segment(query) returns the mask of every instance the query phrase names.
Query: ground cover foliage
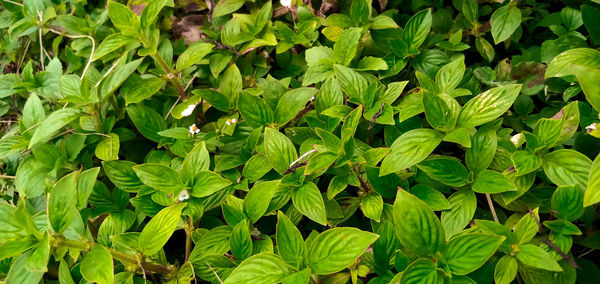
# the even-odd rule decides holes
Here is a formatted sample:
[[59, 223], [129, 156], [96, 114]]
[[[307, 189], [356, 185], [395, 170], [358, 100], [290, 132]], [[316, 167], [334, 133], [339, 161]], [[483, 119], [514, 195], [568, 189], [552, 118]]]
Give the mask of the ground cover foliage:
[[2, 117], [0, 147], [0, 283], [455, 283], [597, 283], [600, 241], [597, 214], [600, 197], [600, 116], [600, 5], [599, 1], [401, 0], [266, 1], [262, 0], [149, 0], [113, 1], [3, 0], [0, 15], [0, 113]]

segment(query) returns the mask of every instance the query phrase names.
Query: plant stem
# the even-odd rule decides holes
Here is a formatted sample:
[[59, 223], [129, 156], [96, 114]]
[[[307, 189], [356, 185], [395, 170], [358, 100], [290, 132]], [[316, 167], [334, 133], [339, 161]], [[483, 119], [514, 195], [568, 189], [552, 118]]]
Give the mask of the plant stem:
[[492, 213], [493, 218], [495, 222], [500, 223], [495, 210], [491, 197], [489, 193], [486, 193], [485, 195], [490, 209]]
[[178, 93], [181, 99], [181, 100], [185, 101], [187, 98], [187, 96], [184, 89], [177, 78], [177, 77], [173, 72], [164, 59], [162, 58], [158, 52], [151, 56], [162, 68], [167, 74], [167, 76], [169, 80], [177, 90]]
[[546, 238], [541, 238], [541, 240], [540, 241], [546, 244], [552, 248], [563, 257], [566, 261], [570, 263], [571, 266], [575, 269], [580, 269], [581, 267], [571, 258], [565, 253], [555, 244], [550, 240]]
[[[176, 272], [173, 266], [167, 264], [167, 266], [150, 262], [147, 262], [142, 259], [140, 262], [136, 256], [124, 253], [111, 248], [107, 248], [113, 258], [120, 261], [124, 263], [130, 264], [133, 266], [141, 266], [143, 270], [152, 272], [160, 274], [168, 278], [172, 278]], [[61, 236], [55, 236], [53, 239], [53, 247], [63, 247], [65, 246], [78, 249], [82, 251], [89, 251], [96, 244], [92, 241], [87, 240], [83, 241], [70, 240], [65, 238]]]
[[185, 228], [186, 239], [185, 248], [185, 261], [187, 262], [189, 258], [191, 251], [191, 242], [192, 244], [191, 235], [192, 231], [193, 233], [194, 228], [193, 221], [191, 216], [188, 216], [188, 224], [187, 228]]

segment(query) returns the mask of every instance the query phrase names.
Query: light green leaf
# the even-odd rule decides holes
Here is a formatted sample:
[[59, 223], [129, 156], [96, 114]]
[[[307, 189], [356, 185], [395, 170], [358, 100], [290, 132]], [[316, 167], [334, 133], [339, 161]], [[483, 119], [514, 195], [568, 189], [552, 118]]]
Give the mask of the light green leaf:
[[114, 133], [109, 133], [108, 136], [102, 136], [102, 137], [95, 150], [95, 155], [100, 159], [106, 161], [113, 160], [117, 160], [119, 152], [120, 144], [120, 140], [118, 135]]
[[190, 190], [190, 195], [197, 197], [204, 197], [209, 196], [218, 191], [232, 184], [231, 181], [222, 177], [218, 174], [210, 171], [199, 171], [194, 177], [191, 192]]
[[405, 27], [404, 31], [402, 35], [402, 40], [408, 44], [412, 48], [418, 48], [425, 40], [431, 29], [432, 21], [431, 9], [426, 9], [417, 13], [409, 19]]
[[435, 265], [432, 260], [428, 259], [418, 259], [410, 264], [402, 274], [401, 274], [399, 283], [406, 284], [428, 283], [435, 284], [440, 284], [444, 283], [444, 278], [441, 273], [441, 272], [437, 270]]
[[600, 156], [597, 156], [594, 161], [591, 167], [589, 176], [588, 181], [587, 188], [584, 195], [584, 206], [586, 207], [600, 202]]
[[298, 158], [296, 150], [293, 144], [288, 137], [278, 131], [274, 129], [269, 128], [265, 128], [264, 139], [264, 143], [265, 153], [268, 159], [273, 167], [279, 174], [283, 175], [287, 169], [291, 167], [291, 163]]
[[108, 4], [108, 14], [114, 26], [126, 34], [137, 34], [141, 32], [140, 27], [140, 21], [137, 15], [126, 6], [117, 2], [109, 1]]
[[517, 30], [521, 23], [521, 13], [520, 9], [513, 5], [505, 5], [495, 11], [492, 15], [490, 20], [491, 26], [491, 32], [494, 39], [495, 45], [506, 40]]
[[543, 167], [544, 171], [550, 180], [558, 186], [569, 185], [577, 185], [581, 188], [586, 188], [589, 174], [592, 166], [592, 161], [587, 157], [581, 153], [571, 149], [563, 149], [554, 151], [543, 156]]
[[468, 175], [467, 169], [458, 161], [449, 157], [441, 156], [432, 156], [432, 157], [421, 162], [416, 166], [433, 179], [450, 186], [457, 187], [463, 186], [467, 183]]
[[511, 84], [493, 88], [485, 92], [478, 95], [467, 102], [460, 111], [457, 123], [460, 126], [467, 126], [465, 127], [477, 126], [496, 119], [507, 111], [513, 103], [519, 94], [522, 86], [521, 84]]
[[307, 183], [295, 189], [292, 193], [292, 200], [295, 208], [301, 213], [306, 216], [310, 219], [324, 226], [327, 224], [327, 218], [326, 214], [324, 201], [320, 192], [317, 186], [313, 183]]
[[195, 64], [198, 64], [200, 60], [201, 60], [213, 50], [214, 46], [213, 44], [202, 42], [197, 42], [192, 45], [185, 50], [178, 58], [176, 64], [176, 69], [181, 71]]
[[552, 271], [563, 271], [563, 270], [554, 258], [547, 252], [542, 248], [532, 244], [522, 244], [519, 250], [516, 254], [516, 258], [524, 265], [540, 269]]
[[382, 176], [399, 171], [403, 170], [416, 164], [422, 161], [430, 155], [433, 150], [437, 147], [442, 140], [443, 136], [441, 133], [431, 129], [415, 129], [407, 132], [398, 137], [391, 146], [391, 150], [388, 156], [382, 160], [380, 175]]
[[263, 182], [253, 186], [247, 194], [243, 202], [243, 211], [248, 218], [254, 223], [263, 216], [266, 212], [268, 208], [270, 202], [276, 190], [280, 183], [280, 180], [271, 181]]
[[247, 221], [243, 219], [241, 222], [234, 226], [230, 239], [230, 243], [231, 251], [234, 257], [238, 260], [242, 261], [252, 255], [252, 247], [253, 249], [252, 241]]
[[450, 240], [447, 245], [447, 251], [445, 254], [448, 264], [453, 275], [465, 275], [476, 270], [484, 264], [496, 251], [499, 247], [501, 243], [505, 240], [505, 236], [500, 236], [477, 233], [471, 233], [458, 236]]
[[435, 255], [435, 253], [442, 249], [445, 243], [444, 230], [436, 215], [425, 203], [413, 195], [401, 189], [399, 189], [393, 209], [394, 227], [399, 240], [404, 247], [409, 251], [420, 257], [426, 257]]
[[249, 283], [264, 284], [279, 283], [284, 278], [293, 272], [279, 256], [268, 252], [264, 252], [255, 255], [243, 261], [239, 266], [234, 269], [228, 277], [224, 280], [223, 284], [234, 284], [238, 283], [240, 284]]
[[317, 90], [313, 88], [299, 88], [288, 91], [280, 97], [274, 114], [275, 118], [275, 122], [282, 126], [284, 125], [294, 118], [305, 106], [308, 101], [316, 95]]
[[174, 193], [183, 188], [184, 186], [179, 179], [179, 176], [176, 171], [167, 166], [160, 164], [149, 164], [145, 164], [134, 166], [133, 169], [141, 181], [146, 185], [152, 188], [168, 193]]
[[88, 254], [84, 257], [80, 267], [80, 272], [84, 279], [91, 282], [95, 282], [99, 284], [114, 284], [114, 279], [113, 260], [109, 251], [104, 247], [100, 245], [95, 245]]
[[113, 184], [120, 189], [125, 191], [132, 192], [136, 192], [145, 187], [145, 186], [136, 174], [133, 168], [136, 164], [132, 162], [128, 161], [102, 161], [104, 172]]
[[183, 208], [186, 207], [187, 203], [179, 203], [163, 209], [148, 222], [140, 234], [138, 241], [138, 246], [142, 253], [146, 255], [153, 255], [160, 251], [176, 229], [180, 219]]
[[52, 112], [46, 119], [42, 121], [36, 129], [30, 141], [28, 148], [31, 149], [35, 144], [40, 143], [45, 143], [62, 128], [78, 117], [81, 111], [71, 108], [64, 108], [59, 110]]
[[220, 0], [215, 7], [212, 13], [213, 18], [214, 17], [219, 17], [230, 14], [236, 11], [241, 8], [244, 4], [246, 0]]
[[340, 227], [327, 230], [320, 234], [308, 245], [307, 258], [307, 263], [313, 274], [329, 274], [340, 271], [355, 261], [379, 236], [369, 232], [362, 231], [356, 228], [347, 227], [347, 228]]
[[513, 181], [507, 177], [503, 174], [495, 171], [489, 170], [483, 170], [475, 177], [475, 181], [472, 187], [473, 191], [480, 193], [485, 193], [494, 194], [509, 191], [516, 191], [517, 188]]
[[450, 206], [450, 210], [443, 210], [441, 216], [441, 223], [445, 233], [446, 239], [449, 239], [465, 228], [472, 220], [477, 208], [477, 199], [473, 191], [468, 189], [463, 189], [454, 193], [447, 199]]
[[350, 28], [343, 31], [339, 39], [335, 43], [333, 48], [333, 52], [336, 63], [343, 65], [348, 66], [352, 60], [355, 56], [358, 48], [359, 41], [362, 35], [362, 28]]
[[508, 284], [512, 283], [516, 276], [518, 271], [518, 263], [515, 257], [508, 255], [504, 255], [496, 264], [494, 274], [494, 281], [498, 284]]
[[276, 241], [278, 254], [289, 264], [297, 268], [301, 264], [303, 255], [306, 250], [306, 246], [299, 230], [286, 215], [285, 216], [280, 210], [278, 213], [278, 221], [276, 227]]
[[76, 198], [77, 178], [77, 172], [74, 172], [60, 179], [54, 186], [51, 192], [48, 201], [48, 218], [53, 230], [58, 233], [62, 233], [68, 228], [72, 221], [74, 216], [76, 204]]

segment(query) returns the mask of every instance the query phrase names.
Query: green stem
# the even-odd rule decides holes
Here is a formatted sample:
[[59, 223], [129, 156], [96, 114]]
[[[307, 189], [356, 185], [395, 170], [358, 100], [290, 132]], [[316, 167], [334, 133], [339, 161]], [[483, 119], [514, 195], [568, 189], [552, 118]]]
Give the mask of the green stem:
[[169, 80], [177, 90], [178, 93], [182, 101], [185, 101], [187, 98], [185, 91], [174, 72], [171, 69], [166, 62], [160, 55], [158, 52], [151, 56], [162, 68], [167, 74], [167, 76]]
[[[115, 250], [111, 248], [107, 248], [113, 258], [119, 261], [132, 266], [140, 267], [146, 271], [160, 274], [168, 278], [174, 277], [176, 273], [176, 269], [171, 265], [164, 265], [148, 262], [133, 255], [128, 254]], [[82, 241], [72, 240], [67, 239], [62, 236], [55, 236], [53, 240], [53, 247], [69, 247], [78, 249], [81, 251], [89, 251], [96, 244], [92, 241], [86, 240]]]

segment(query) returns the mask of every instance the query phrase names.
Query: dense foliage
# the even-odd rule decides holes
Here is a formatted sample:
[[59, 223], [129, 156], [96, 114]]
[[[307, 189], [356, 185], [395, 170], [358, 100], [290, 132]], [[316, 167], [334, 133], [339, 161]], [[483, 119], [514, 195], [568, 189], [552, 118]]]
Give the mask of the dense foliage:
[[334, 0], [328, 1], [270, 0], [139, 0], [121, 1], [49, 0], [0, 0], [3, 9], [0, 13], [0, 111], [1, 119], [0, 162], [0, 282], [10, 283], [244, 283], [597, 283], [600, 239], [597, 203], [600, 199], [600, 53], [600, 0], [413, 0]]

